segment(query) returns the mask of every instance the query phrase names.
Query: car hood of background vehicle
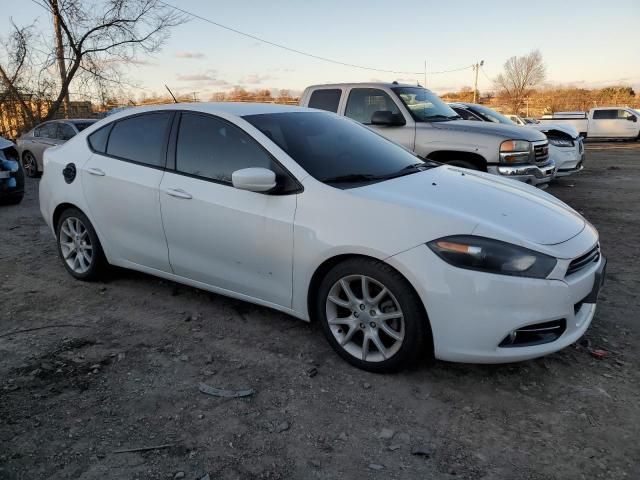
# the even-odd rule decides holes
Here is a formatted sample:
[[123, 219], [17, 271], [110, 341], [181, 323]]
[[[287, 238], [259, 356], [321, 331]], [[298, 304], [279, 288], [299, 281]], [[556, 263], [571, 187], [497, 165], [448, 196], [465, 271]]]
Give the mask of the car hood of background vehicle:
[[513, 139], [531, 141], [529, 142], [547, 140], [544, 134], [533, 129], [527, 129], [514, 125], [508, 125], [489, 122], [483, 122], [463, 120], [454, 120], [443, 122], [433, 122], [429, 124], [438, 130], [447, 130], [459, 132], [486, 134], [501, 136], [505, 139]]
[[[584, 218], [558, 199], [540, 190], [514, 180], [499, 178], [489, 174], [446, 166], [442, 166], [422, 172], [350, 190], [353, 194], [408, 207], [424, 210], [428, 214], [442, 215], [448, 218], [456, 216], [472, 219], [476, 226], [474, 233], [481, 235], [491, 231], [503, 238], [519, 239], [521, 244], [553, 245], [566, 241], [580, 233], [586, 227]], [[471, 232], [450, 232], [454, 234]]]
[[557, 130], [565, 133], [571, 137], [571, 138], [576, 139], [579, 135], [577, 130], [571, 125], [565, 125], [549, 123], [542, 124], [536, 124], [528, 125], [524, 128], [530, 128], [535, 129], [542, 132], [546, 134], [548, 132], [553, 130]]

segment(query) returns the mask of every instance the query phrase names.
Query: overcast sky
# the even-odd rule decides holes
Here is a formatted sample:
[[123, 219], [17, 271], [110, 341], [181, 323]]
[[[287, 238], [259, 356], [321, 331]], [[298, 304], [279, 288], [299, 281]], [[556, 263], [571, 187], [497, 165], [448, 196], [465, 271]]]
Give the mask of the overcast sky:
[[[540, 0], [523, 2], [511, 0], [457, 1], [406, 0], [402, 2], [351, 0], [296, 1], [291, 0], [249, 1], [166, 0], [174, 5], [235, 28], [296, 49], [343, 62], [396, 71], [423, 72], [426, 59], [428, 72], [457, 69], [484, 59], [485, 67], [479, 78], [479, 90], [486, 90], [508, 57], [539, 49], [546, 63], [549, 82], [594, 87], [626, 83], [640, 88], [640, 0]], [[128, 77], [151, 92], [164, 93], [164, 82], [180, 93], [197, 92], [205, 100], [211, 93], [238, 85], [247, 88], [285, 88], [297, 91], [312, 83], [381, 80], [423, 81], [424, 74], [389, 74], [336, 65], [282, 50], [224, 30], [197, 19], [192, 20], [172, 30], [171, 37], [160, 52], [152, 57], [141, 57], [142, 63], [129, 67]], [[50, 29], [50, 21], [42, 9], [28, 0], [0, 0], [3, 14], [0, 20], [0, 34], [8, 32], [9, 16], [18, 24], [27, 24], [39, 17], [39, 29]], [[427, 75], [427, 86], [441, 93], [473, 84], [473, 71], [469, 69], [459, 72]]]

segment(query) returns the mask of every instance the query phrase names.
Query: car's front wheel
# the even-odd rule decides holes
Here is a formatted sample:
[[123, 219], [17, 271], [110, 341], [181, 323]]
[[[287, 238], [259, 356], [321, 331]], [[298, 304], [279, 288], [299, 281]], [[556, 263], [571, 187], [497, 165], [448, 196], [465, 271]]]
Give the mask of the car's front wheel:
[[350, 363], [362, 369], [377, 372], [396, 371], [417, 361], [422, 354], [431, 354], [432, 344], [429, 325], [422, 303], [406, 279], [387, 264], [369, 258], [352, 258], [333, 267], [322, 280], [317, 299], [316, 312], [328, 341], [338, 354]]
[[90, 281], [98, 278], [103, 273], [106, 263], [104, 254], [95, 230], [86, 216], [79, 209], [71, 208], [62, 212], [57, 225], [57, 240], [59, 254], [67, 271], [74, 277], [80, 280]]

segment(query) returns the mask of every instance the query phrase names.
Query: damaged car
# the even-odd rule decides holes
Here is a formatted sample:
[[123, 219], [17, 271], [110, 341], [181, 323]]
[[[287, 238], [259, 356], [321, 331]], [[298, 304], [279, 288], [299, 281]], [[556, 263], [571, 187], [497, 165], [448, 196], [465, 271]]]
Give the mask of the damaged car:
[[24, 194], [24, 172], [18, 158], [18, 153], [13, 142], [0, 137], [0, 205], [13, 204], [17, 204], [22, 201]]
[[515, 122], [510, 118], [485, 106], [471, 103], [457, 102], [448, 105], [465, 120], [472, 120], [522, 126], [540, 131], [547, 136], [549, 144], [549, 156], [556, 164], [556, 177], [566, 176], [581, 171], [583, 168], [585, 157], [584, 139], [579, 135], [577, 130], [572, 125], [546, 124], [539, 123], [529, 124]]

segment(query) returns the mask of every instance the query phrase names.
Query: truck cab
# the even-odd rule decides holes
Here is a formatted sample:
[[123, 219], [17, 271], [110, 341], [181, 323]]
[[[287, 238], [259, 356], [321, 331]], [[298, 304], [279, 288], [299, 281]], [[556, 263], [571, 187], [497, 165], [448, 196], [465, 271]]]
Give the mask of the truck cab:
[[420, 157], [462, 167], [501, 175], [538, 186], [546, 186], [555, 175], [555, 164], [549, 157], [547, 140], [544, 134], [536, 131], [512, 126], [462, 120], [460, 116], [434, 94], [424, 87], [394, 83], [362, 83], [317, 85], [306, 88], [301, 97], [300, 106], [326, 110], [362, 123], [387, 138], [413, 151]]
[[582, 112], [556, 112], [552, 114], [542, 116], [541, 122], [563, 123], [572, 125], [580, 134], [583, 138], [612, 139], [640, 139], [640, 123], [638, 120], [638, 112], [633, 109], [624, 107], [599, 107], [591, 109], [588, 113]]

